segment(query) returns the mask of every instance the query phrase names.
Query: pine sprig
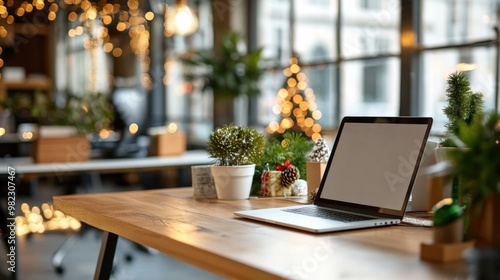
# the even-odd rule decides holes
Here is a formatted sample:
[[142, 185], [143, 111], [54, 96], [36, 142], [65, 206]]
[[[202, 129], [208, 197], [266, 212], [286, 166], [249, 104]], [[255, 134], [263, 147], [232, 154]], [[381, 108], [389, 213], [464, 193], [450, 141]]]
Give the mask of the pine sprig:
[[448, 104], [443, 110], [449, 121], [445, 124], [447, 139], [441, 143], [444, 146], [455, 146], [449, 138], [453, 135], [458, 135], [460, 131], [460, 123], [465, 121], [465, 124], [470, 125], [476, 116], [481, 113], [484, 102], [482, 93], [478, 92], [472, 92], [468, 76], [462, 72], [456, 72], [448, 75], [447, 82], [448, 86], [446, 90], [446, 95]]

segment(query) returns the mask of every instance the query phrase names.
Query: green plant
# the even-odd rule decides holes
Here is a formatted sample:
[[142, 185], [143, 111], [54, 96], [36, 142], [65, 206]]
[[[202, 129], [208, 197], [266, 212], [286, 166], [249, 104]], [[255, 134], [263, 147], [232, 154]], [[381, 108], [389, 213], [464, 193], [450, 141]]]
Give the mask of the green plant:
[[231, 166], [252, 164], [257, 162], [262, 155], [265, 142], [265, 136], [252, 128], [229, 124], [215, 130], [210, 134], [208, 144], [208, 152], [212, 158], [217, 160], [216, 165]]
[[36, 103], [40, 105], [34, 107], [32, 111], [34, 116], [38, 118], [41, 125], [67, 125], [74, 126], [78, 132], [82, 134], [98, 132], [101, 128], [109, 128], [114, 117], [112, 109], [107, 97], [105, 94], [99, 92], [97, 93], [90, 93], [80, 96], [69, 94], [66, 96], [66, 100], [63, 106], [58, 106], [55, 102], [46, 100]]
[[442, 141], [441, 146], [448, 147], [454, 147], [455, 145], [451, 139], [459, 134], [461, 128], [460, 123], [464, 123], [466, 125], [470, 125], [478, 114], [482, 111], [482, 107], [484, 102], [482, 93], [478, 92], [473, 92], [467, 75], [462, 72], [456, 72], [448, 75], [447, 82], [448, 86], [446, 90], [447, 94], [447, 105], [443, 110], [449, 121], [445, 124], [446, 132], [446, 138]]
[[17, 93], [2, 102], [0, 107], [11, 110], [15, 114], [33, 118], [41, 125], [70, 125], [75, 127], [79, 133], [94, 133], [103, 128], [109, 128], [114, 118], [113, 111], [106, 95], [102, 93], [89, 93], [82, 96], [67, 94], [64, 104], [58, 105], [55, 101], [51, 100], [44, 93], [36, 92], [29, 95], [22, 93]]
[[256, 164], [256, 169], [253, 182], [252, 193], [257, 193], [260, 189], [260, 178], [267, 164], [273, 171], [278, 164], [282, 164], [287, 160], [296, 167], [298, 168], [302, 179], [306, 180], [306, 168], [307, 156], [310, 152], [314, 144], [312, 140], [306, 138], [303, 134], [294, 132], [287, 132], [283, 134], [283, 141], [276, 138], [272, 138], [266, 142], [262, 157], [260, 159]]
[[225, 36], [219, 56], [210, 50], [202, 50], [194, 52], [187, 52], [181, 60], [188, 66], [204, 66], [205, 68], [200, 74], [189, 67], [185, 77], [187, 80], [192, 81], [201, 77], [202, 87], [203, 91], [209, 88], [213, 90], [214, 94], [230, 97], [235, 97], [241, 95], [256, 95], [260, 93], [259, 86], [260, 79], [265, 72], [265, 68], [262, 67], [262, 47], [252, 52], [246, 52], [242, 51], [242, 34], [235, 32], [231, 32]]
[[460, 194], [463, 200], [464, 205], [469, 209], [476, 205], [481, 205], [490, 194], [500, 194], [500, 115], [495, 112], [490, 112], [486, 113], [481, 113], [476, 117], [470, 125], [463, 121], [459, 125], [459, 131], [458, 138], [461, 142], [457, 145], [466, 148], [454, 151], [450, 155], [453, 162], [454, 169], [453, 174], [460, 178], [461, 186]]

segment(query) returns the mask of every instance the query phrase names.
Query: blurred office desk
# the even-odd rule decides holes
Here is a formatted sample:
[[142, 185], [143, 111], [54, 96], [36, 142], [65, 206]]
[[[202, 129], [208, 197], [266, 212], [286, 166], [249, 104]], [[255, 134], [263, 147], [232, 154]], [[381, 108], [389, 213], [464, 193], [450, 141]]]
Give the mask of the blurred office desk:
[[[34, 163], [32, 157], [26, 157], [12, 158], [6, 157], [0, 159], [0, 178], [8, 176], [8, 167], [14, 168], [18, 179], [25, 175], [31, 178], [39, 176], [53, 176], [58, 178], [65, 176], [79, 174], [89, 174], [90, 182], [85, 185], [91, 189], [97, 189], [101, 187], [100, 177], [96, 175], [107, 173], [120, 173], [150, 171], [161, 170], [167, 167], [181, 167], [186, 166], [211, 164], [213, 161], [205, 150], [190, 150], [178, 156], [158, 157], [128, 158], [100, 159], [91, 159], [87, 161], [79, 162], [51, 163]], [[35, 179], [30, 186], [30, 193], [35, 196], [38, 192], [38, 185]]]
[[191, 150], [177, 156], [159, 157], [129, 158], [105, 159], [92, 159], [88, 161], [78, 162], [54, 163], [34, 163], [31, 157], [13, 158], [4, 158], [0, 160], [0, 175], [4, 175], [8, 174], [7, 167], [9, 166], [15, 168], [16, 174], [31, 175], [49, 175], [62, 176], [67, 174], [90, 173], [117, 173], [131, 171], [144, 171], [157, 170], [166, 167], [172, 167], [209, 164], [213, 162], [206, 151], [202, 150]]
[[291, 205], [297, 203], [291, 200], [263, 198], [244, 200], [193, 200], [191, 188], [170, 189], [63, 196], [54, 196], [53, 201], [54, 208], [104, 231], [101, 250], [94, 279], [108, 279], [111, 272], [113, 257], [118, 236], [146, 245], [178, 259], [231, 279], [345, 279], [466, 279], [467, 267], [465, 263], [435, 264], [420, 260], [419, 251], [420, 243], [432, 240], [432, 233], [429, 228], [402, 226], [396, 226], [323, 234], [313, 234], [234, 217], [233, 211]]

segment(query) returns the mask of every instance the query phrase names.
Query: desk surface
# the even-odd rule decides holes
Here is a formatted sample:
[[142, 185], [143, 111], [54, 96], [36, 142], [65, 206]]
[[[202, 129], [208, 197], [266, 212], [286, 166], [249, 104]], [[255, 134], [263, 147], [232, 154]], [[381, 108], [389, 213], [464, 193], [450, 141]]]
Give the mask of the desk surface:
[[177, 156], [134, 158], [112, 159], [92, 159], [88, 161], [80, 162], [54, 163], [33, 163], [33, 159], [28, 157], [22, 158], [5, 158], [0, 161], [0, 175], [4, 175], [8, 173], [7, 166], [15, 167], [17, 174], [44, 175], [54, 174], [59, 175], [70, 173], [81, 173], [88, 172], [107, 173], [146, 170], [172, 166], [185, 166], [210, 164], [214, 161], [209, 156], [207, 152], [203, 150], [191, 150]]
[[54, 196], [54, 207], [90, 225], [156, 249], [164, 253], [225, 277], [240, 279], [277, 279], [281, 278], [334, 279], [340, 278], [361, 279], [462, 279], [467, 277], [466, 265], [462, 262], [443, 265], [430, 263], [420, 260], [419, 255], [420, 243], [431, 240], [431, 231], [427, 228], [404, 226], [396, 226], [323, 234], [307, 233], [234, 217], [232, 212], [241, 210], [290, 205], [296, 203], [285, 199], [275, 199], [263, 198], [233, 201], [216, 199], [197, 201], [192, 199], [192, 188], [158, 190], [64, 196]]

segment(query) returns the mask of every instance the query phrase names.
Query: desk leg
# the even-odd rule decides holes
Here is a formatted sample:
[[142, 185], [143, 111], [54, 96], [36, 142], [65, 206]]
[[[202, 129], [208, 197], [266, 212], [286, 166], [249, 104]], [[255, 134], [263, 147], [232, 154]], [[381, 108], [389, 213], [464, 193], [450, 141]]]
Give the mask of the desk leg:
[[103, 232], [101, 247], [94, 277], [94, 280], [100, 280], [109, 279], [112, 271], [113, 265], [113, 261], [117, 243], [118, 237], [117, 235], [106, 231]]

